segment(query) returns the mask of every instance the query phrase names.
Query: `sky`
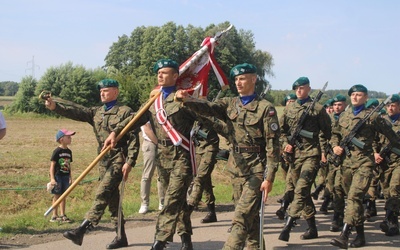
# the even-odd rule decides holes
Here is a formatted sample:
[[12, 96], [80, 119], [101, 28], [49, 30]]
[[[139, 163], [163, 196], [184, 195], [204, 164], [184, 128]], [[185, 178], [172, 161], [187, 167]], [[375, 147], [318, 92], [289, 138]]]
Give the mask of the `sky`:
[[204, 28], [211, 24], [219, 24], [228, 20], [237, 29], [253, 31], [256, 48], [270, 53], [273, 57], [273, 68], [274, 76], [265, 76], [274, 89], [291, 89], [292, 83], [301, 76], [308, 76], [313, 89], [321, 88], [328, 81], [328, 89], [348, 89], [355, 84], [363, 84], [370, 90], [380, 91], [389, 94], [400, 92], [398, 81], [400, 50], [400, 0], [337, 0], [333, 1], [315, 0], [248, 0], [244, 1], [232, 0], [166, 0], [67, 0], [0, 0], [0, 81], [11, 81], [20, 82], [24, 76], [32, 75], [39, 80], [49, 67], [57, 67], [68, 62], [91, 69], [105, 65], [104, 59], [113, 43], [118, 41], [118, 36], [129, 35], [138, 26], [161, 26], [170, 21], [185, 27], [189, 24]]

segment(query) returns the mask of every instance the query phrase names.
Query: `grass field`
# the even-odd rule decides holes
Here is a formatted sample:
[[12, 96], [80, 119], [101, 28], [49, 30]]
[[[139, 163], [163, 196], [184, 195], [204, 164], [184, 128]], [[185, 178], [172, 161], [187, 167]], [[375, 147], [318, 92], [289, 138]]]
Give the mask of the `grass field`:
[[[70, 147], [73, 153], [72, 176], [76, 179], [96, 157], [96, 143], [92, 128], [89, 124], [65, 119], [50, 118], [34, 114], [16, 115], [12, 116], [5, 114], [7, 125], [7, 135], [0, 143], [0, 228], [0, 239], [11, 234], [22, 233], [34, 234], [40, 232], [63, 228], [70, 228], [71, 224], [55, 224], [49, 222], [49, 215], [46, 219], [43, 215], [51, 205], [52, 196], [46, 192], [45, 186], [49, 179], [50, 154], [58, 145], [55, 141], [55, 135], [58, 129], [63, 128], [76, 131]], [[77, 186], [67, 198], [67, 215], [78, 224], [92, 203], [98, 174], [95, 167], [81, 184]], [[140, 206], [140, 198], [139, 194], [142, 162], [142, 157], [140, 153], [136, 166], [132, 171], [126, 186], [124, 201], [124, 212], [127, 217], [134, 217], [139, 215], [137, 212]], [[225, 161], [219, 160], [213, 173], [213, 181], [217, 204], [226, 204], [231, 203], [231, 185], [225, 169]], [[284, 183], [278, 171], [278, 176], [274, 184], [274, 188], [271, 197], [283, 193]], [[155, 211], [158, 206], [157, 192], [154, 180], [152, 186], [152, 194], [150, 200], [150, 209]], [[109, 220], [107, 211], [102, 220]]]

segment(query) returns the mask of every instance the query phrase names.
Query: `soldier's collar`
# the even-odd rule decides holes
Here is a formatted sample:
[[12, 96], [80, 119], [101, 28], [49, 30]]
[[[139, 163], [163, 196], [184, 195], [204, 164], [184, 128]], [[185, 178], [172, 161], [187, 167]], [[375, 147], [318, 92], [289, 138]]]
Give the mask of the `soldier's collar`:
[[311, 100], [310, 96], [307, 97], [307, 98], [300, 100], [301, 99], [297, 99], [297, 103], [301, 105], [302, 105], [307, 102]]
[[116, 105], [117, 101], [118, 100], [115, 100], [104, 104], [103, 107], [104, 111], [108, 111]]

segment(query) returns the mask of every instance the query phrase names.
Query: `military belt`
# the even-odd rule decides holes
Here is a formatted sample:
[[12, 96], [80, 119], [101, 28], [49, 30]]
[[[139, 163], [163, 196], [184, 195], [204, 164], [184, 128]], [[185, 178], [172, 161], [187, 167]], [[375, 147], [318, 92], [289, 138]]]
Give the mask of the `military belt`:
[[237, 153], [259, 153], [260, 151], [260, 146], [234, 146], [234, 152]]
[[172, 146], [173, 144], [173, 142], [169, 139], [159, 139], [158, 142], [158, 144], [160, 144], [164, 146]]

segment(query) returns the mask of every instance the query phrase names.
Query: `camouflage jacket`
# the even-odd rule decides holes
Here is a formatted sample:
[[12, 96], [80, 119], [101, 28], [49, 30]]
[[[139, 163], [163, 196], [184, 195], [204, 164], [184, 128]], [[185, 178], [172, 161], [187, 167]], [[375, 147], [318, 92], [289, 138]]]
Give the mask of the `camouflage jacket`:
[[[279, 160], [279, 124], [276, 111], [273, 105], [269, 102], [258, 97], [246, 105], [243, 105], [239, 97], [228, 97], [217, 100], [215, 103], [207, 102], [184, 102], [185, 105], [200, 115], [209, 116], [214, 116], [224, 122], [230, 128], [228, 137], [232, 147], [228, 162], [228, 168], [233, 176], [247, 176], [256, 173], [261, 173], [265, 171], [266, 165], [268, 165], [268, 169], [267, 180], [272, 181], [274, 180]], [[241, 147], [248, 147], [250, 146], [257, 146], [261, 149], [259, 153], [244, 152], [240, 153], [236, 152], [234, 148]]]
[[[155, 107], [154, 103], [148, 110], [144, 112], [142, 116], [138, 118], [137, 122], [132, 126], [131, 130], [136, 130], [149, 121], [152, 125], [153, 130], [159, 141], [158, 147], [159, 149], [159, 153], [163, 156], [162, 161], [164, 168], [174, 168], [173, 161], [177, 157], [189, 157], [189, 152], [180, 146], [168, 145], [164, 145], [159, 142], [169, 140], [168, 134], [165, 131], [161, 124], [157, 121]], [[174, 98], [175, 92], [172, 92], [163, 102], [163, 106], [168, 120], [177, 132], [189, 139], [192, 128], [196, 117], [194, 113], [185, 107], [182, 107], [180, 103], [174, 102]], [[117, 125], [113, 131], [118, 134], [129, 122], [136, 114], [126, 119]]]
[[[392, 148], [389, 153], [388, 158], [389, 156], [390, 161], [389, 165], [394, 165], [391, 163], [395, 163], [396, 167], [400, 161], [400, 156], [398, 153], [400, 152], [400, 148], [392, 147]], [[386, 120], [392, 125], [392, 129], [397, 133], [400, 133], [400, 119], [397, 120], [393, 122], [387, 114], [382, 117]], [[380, 137], [381, 147], [384, 147], [390, 143], [390, 142], [385, 136], [381, 135]]]
[[[122, 106], [116, 105], [106, 112], [102, 106], [88, 108], [84, 108], [57, 103], [56, 106], [55, 112], [65, 117], [78, 121], [89, 123], [93, 128], [98, 144], [98, 154], [103, 146], [103, 143], [110, 133], [111, 133], [118, 123], [124, 120], [132, 114], [132, 109], [126, 106]], [[126, 158], [125, 162], [134, 167], [139, 151], [139, 143], [138, 130], [127, 134], [120, 140], [115, 148], [108, 153], [108, 157], [121, 149]]]
[[[367, 156], [368, 157], [372, 157], [376, 143], [377, 133], [383, 134], [395, 147], [399, 147], [399, 139], [392, 128], [390, 122], [377, 113], [374, 113], [362, 127], [357, 132], [356, 138], [364, 143], [365, 143], [364, 148], [362, 149], [354, 145], [348, 145], [351, 152], [351, 157], [355, 157], [358, 158]], [[341, 139], [347, 136], [355, 125], [368, 114], [369, 110], [363, 109], [356, 117], [353, 113], [352, 108], [349, 108], [341, 114], [338, 121], [332, 130], [332, 134], [331, 143], [332, 147], [339, 146]]]
[[198, 143], [196, 146], [196, 154], [201, 154], [207, 152], [214, 152], [219, 151], [219, 138], [217, 133], [212, 127], [212, 126], [208, 120], [202, 119], [198, 117], [202, 121], [196, 121], [194, 125], [194, 131], [198, 130], [197, 134], [193, 136], [195, 137], [195, 139]]
[[[316, 156], [325, 153], [325, 149], [326, 145], [322, 145], [320, 144], [328, 142], [331, 137], [331, 119], [321, 104], [316, 103], [314, 107], [305, 118], [302, 129], [312, 133], [312, 138], [310, 138], [299, 136], [298, 140], [303, 145], [302, 149], [295, 147], [294, 152], [294, 158]], [[280, 125], [282, 145], [283, 149], [287, 145], [289, 141], [288, 137], [291, 135], [291, 131], [295, 129], [304, 110], [311, 104], [312, 100], [311, 99], [302, 105], [300, 105], [297, 101], [289, 104], [284, 110], [284, 113]]]

